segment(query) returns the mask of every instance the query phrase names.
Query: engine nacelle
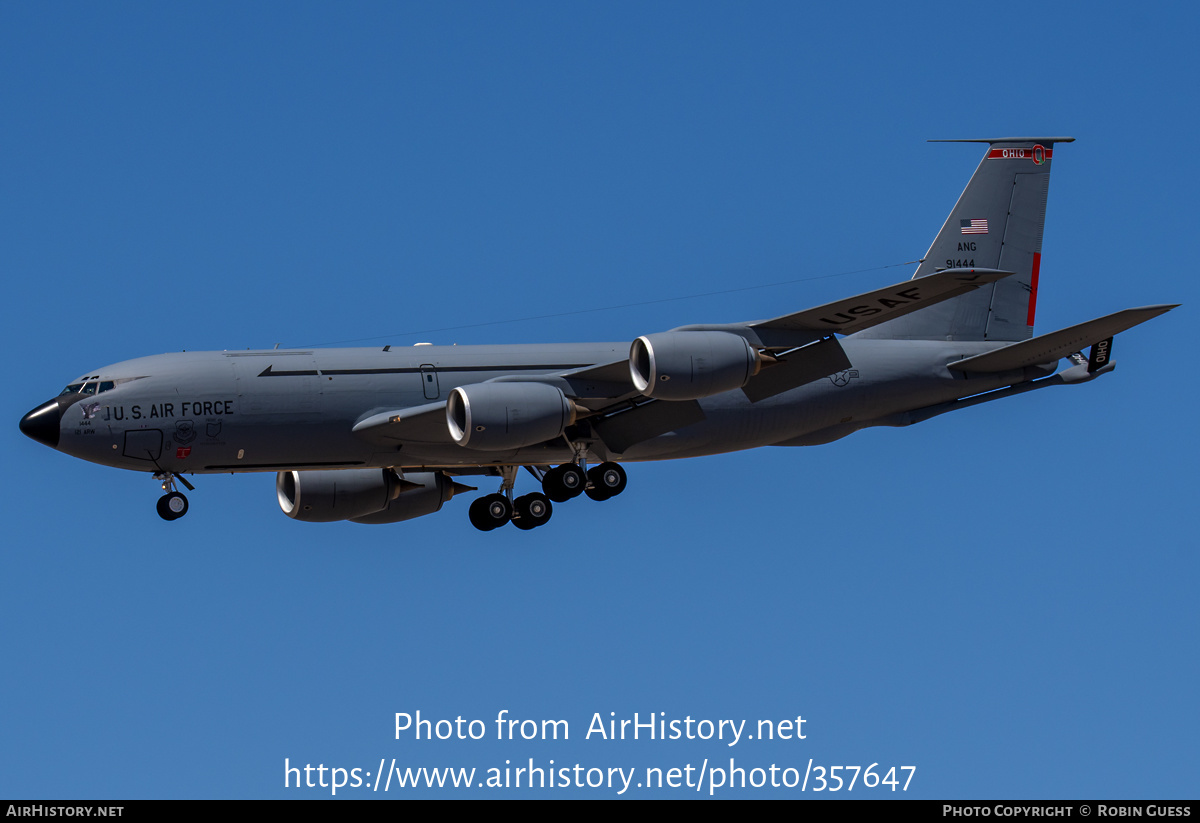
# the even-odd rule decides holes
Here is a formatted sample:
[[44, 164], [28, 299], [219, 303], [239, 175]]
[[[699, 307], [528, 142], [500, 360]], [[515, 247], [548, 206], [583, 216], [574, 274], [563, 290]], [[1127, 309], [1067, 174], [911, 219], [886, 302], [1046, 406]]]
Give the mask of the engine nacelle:
[[665, 400], [693, 400], [743, 387], [760, 368], [761, 360], [755, 348], [741, 336], [723, 331], [675, 331], [642, 336], [633, 342], [630, 353], [630, 367], [632, 380], [637, 390], [645, 396]]
[[384, 510], [369, 515], [353, 518], [353, 522], [365, 524], [384, 524], [400, 522], [437, 512], [449, 500], [457, 493], [469, 489], [459, 485], [441, 472], [424, 472], [422, 473], [406, 473], [404, 477], [404, 486], [399, 495], [389, 502]]
[[544, 383], [528, 382], [499, 382], [476, 384], [455, 388], [449, 395], [447, 406], [447, 426], [452, 437], [459, 446], [486, 451], [505, 451], [535, 444], [558, 437], [575, 419], [575, 407], [559, 388]]
[[441, 472], [408, 473], [402, 481], [392, 469], [370, 469], [314, 471], [286, 471], [277, 473], [277, 494], [280, 507], [291, 518], [307, 522], [328, 522], [346, 520], [363, 523], [392, 523], [434, 513], [461, 488]]

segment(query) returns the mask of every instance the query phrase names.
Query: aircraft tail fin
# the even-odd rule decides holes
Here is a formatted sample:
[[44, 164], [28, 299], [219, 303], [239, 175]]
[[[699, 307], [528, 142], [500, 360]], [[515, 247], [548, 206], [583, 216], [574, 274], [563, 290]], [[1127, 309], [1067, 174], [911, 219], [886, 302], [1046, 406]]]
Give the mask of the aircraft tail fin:
[[998, 269], [1015, 272], [1013, 276], [972, 292], [864, 331], [863, 337], [906, 339], [1021, 341], [1030, 338], [1033, 332], [1044, 221], [1054, 144], [1074, 141], [1072, 137], [1017, 137], [933, 142], [975, 142], [988, 144], [988, 149], [913, 277], [917, 279], [945, 269], [970, 268]]

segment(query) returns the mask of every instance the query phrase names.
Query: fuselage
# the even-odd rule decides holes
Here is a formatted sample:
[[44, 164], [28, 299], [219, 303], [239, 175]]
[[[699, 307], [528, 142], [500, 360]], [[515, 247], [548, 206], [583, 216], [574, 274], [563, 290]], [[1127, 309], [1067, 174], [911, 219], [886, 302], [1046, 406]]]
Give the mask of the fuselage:
[[[473, 450], [448, 441], [380, 443], [352, 432], [356, 423], [378, 413], [443, 402], [452, 389], [505, 376], [534, 378], [616, 361], [628, 356], [628, 343], [488, 346], [418, 346], [401, 348], [188, 352], [143, 357], [94, 370], [73, 382], [57, 400], [30, 413], [21, 429], [65, 453], [100, 464], [147, 472], [208, 473], [375, 467], [440, 468], [462, 472], [501, 465], [549, 465], [570, 461], [574, 455], [565, 440], [502, 452]], [[1006, 373], [966, 378], [945, 368], [947, 363], [996, 348], [992, 343], [859, 339], [852, 335], [841, 341], [853, 367], [753, 404], [738, 390], [700, 399], [706, 419], [612, 453], [598, 440], [589, 444], [589, 461], [619, 460], [629, 462], [691, 457], [773, 445], [807, 445], [830, 441], [905, 411], [922, 408], [1019, 382], [1027, 376]], [[25, 423], [39, 413], [37, 435]], [[52, 433], [51, 418], [59, 418]]]

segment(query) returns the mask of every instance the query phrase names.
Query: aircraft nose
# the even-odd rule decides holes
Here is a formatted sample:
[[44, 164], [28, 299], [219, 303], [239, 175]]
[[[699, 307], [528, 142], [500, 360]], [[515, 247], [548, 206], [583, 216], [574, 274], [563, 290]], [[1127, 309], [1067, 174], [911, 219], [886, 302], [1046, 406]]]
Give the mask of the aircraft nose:
[[60, 434], [61, 408], [57, 400], [52, 400], [36, 408], [25, 415], [21, 420], [19, 425], [20, 429], [24, 434], [37, 441], [53, 448], [57, 448]]

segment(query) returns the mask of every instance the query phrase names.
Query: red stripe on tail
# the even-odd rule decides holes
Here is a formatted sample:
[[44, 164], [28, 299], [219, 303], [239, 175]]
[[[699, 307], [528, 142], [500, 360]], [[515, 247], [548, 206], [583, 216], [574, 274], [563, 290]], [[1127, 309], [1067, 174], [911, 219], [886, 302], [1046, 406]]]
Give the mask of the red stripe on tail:
[[1035, 164], [1039, 165], [1048, 160], [1052, 159], [1053, 149], [1036, 145], [1031, 148], [992, 148], [987, 155], [988, 159], [1023, 159], [1032, 160]]
[[1027, 325], [1032, 327], [1034, 324], [1040, 266], [1040, 251], [1033, 254], [1031, 288], [1028, 308], [1027, 321]]

